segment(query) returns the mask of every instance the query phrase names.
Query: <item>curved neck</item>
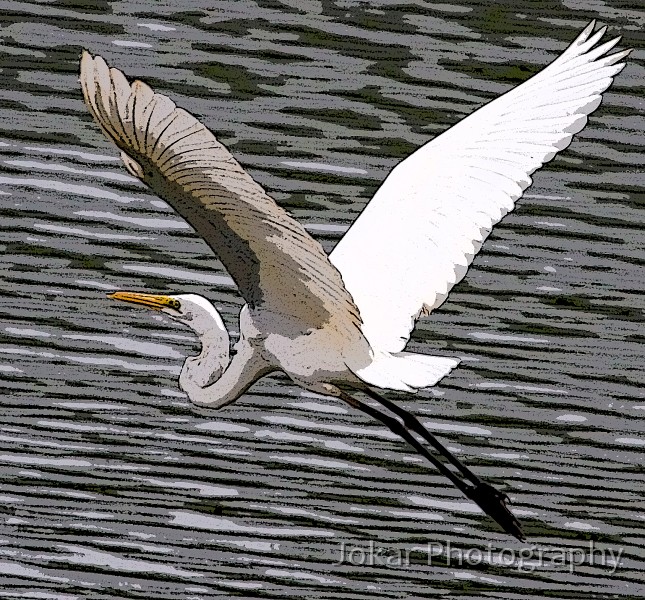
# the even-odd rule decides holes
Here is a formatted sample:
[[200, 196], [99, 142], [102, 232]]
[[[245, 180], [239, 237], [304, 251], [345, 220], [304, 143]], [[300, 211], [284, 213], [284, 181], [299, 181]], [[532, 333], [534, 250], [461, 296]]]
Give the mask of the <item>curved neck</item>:
[[179, 381], [182, 388], [190, 396], [192, 391], [198, 388], [203, 388], [219, 379], [230, 362], [229, 348], [230, 340], [227, 330], [223, 329], [216, 331], [212, 331], [199, 335], [200, 342], [202, 347], [199, 355], [188, 357], [183, 366]]
[[[230, 361], [227, 346], [225, 360], [223, 354], [218, 354], [209, 347], [198, 356], [187, 359], [180, 377], [180, 386], [194, 404], [211, 408], [219, 408], [235, 400], [241, 395], [260, 377], [275, 369], [262, 357], [260, 352], [246, 341], [241, 339], [235, 347], [236, 353]], [[205, 374], [209, 374], [206, 383], [202, 384]], [[199, 357], [204, 357], [203, 361], [198, 365]], [[208, 364], [212, 365], [208, 369], [203, 366]], [[216, 370], [211, 370], [214, 364]]]
[[216, 408], [223, 406], [235, 400], [253, 383], [262, 376], [275, 368], [265, 359], [257, 343], [251, 344], [245, 332], [253, 339], [254, 330], [248, 319], [248, 314], [244, 307], [240, 313], [240, 338], [235, 347], [235, 353], [231, 360], [229, 351], [230, 339], [223, 322], [216, 310], [211, 306], [208, 318], [201, 320], [193, 319], [189, 326], [196, 332], [199, 337], [202, 347], [200, 354], [186, 359], [179, 380], [180, 386], [194, 404]]

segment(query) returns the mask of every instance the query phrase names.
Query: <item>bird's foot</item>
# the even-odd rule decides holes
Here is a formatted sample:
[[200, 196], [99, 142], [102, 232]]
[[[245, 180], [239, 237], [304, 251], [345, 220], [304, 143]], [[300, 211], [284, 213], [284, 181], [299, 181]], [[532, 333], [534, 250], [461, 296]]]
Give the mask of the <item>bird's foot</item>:
[[474, 487], [468, 487], [465, 491], [466, 496], [472, 500], [488, 515], [492, 518], [508, 533], [512, 535], [522, 542], [526, 539], [522, 531], [520, 523], [507, 507], [507, 505], [510, 501], [507, 495], [486, 482], [480, 481]]

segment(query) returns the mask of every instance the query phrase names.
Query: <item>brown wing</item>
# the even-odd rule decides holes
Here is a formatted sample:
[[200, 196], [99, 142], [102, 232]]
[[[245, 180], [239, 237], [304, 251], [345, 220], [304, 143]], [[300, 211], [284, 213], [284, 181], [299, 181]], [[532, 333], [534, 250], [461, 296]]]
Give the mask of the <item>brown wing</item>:
[[294, 220], [267, 195], [208, 129], [189, 113], [179, 108], [167, 97], [153, 92], [149, 86], [138, 80], [130, 84], [122, 72], [108, 66], [103, 59], [84, 52], [81, 61], [80, 79], [86, 103], [99, 125], [121, 150], [127, 168], [174, 208], [212, 248], [234, 280], [251, 310], [269, 312], [303, 330], [320, 327], [331, 322], [355, 328], [361, 326], [358, 311], [343, 284], [340, 274], [331, 264], [321, 246]]

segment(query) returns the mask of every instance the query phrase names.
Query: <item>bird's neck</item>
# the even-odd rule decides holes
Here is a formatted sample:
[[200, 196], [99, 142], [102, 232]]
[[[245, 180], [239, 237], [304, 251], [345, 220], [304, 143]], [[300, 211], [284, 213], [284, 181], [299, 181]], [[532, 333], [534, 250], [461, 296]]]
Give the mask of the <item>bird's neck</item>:
[[219, 331], [215, 333], [211, 332], [200, 335], [201, 351], [199, 355], [187, 358], [180, 374], [180, 386], [190, 396], [194, 391], [210, 385], [219, 379], [230, 362], [230, 355], [229, 351], [230, 341], [227, 331]]

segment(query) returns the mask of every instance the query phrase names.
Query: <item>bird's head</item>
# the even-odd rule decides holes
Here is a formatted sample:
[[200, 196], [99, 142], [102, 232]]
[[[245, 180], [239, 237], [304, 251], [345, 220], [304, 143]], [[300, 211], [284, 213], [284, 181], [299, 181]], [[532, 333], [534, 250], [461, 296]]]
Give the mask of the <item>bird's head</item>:
[[110, 298], [144, 306], [163, 313], [167, 315], [174, 320], [187, 326], [197, 333], [200, 338], [207, 336], [211, 337], [226, 332], [225, 326], [219, 313], [210, 301], [202, 296], [195, 294], [165, 295], [158, 295], [134, 292], [119, 291], [109, 294]]
[[209, 300], [197, 294], [159, 295], [122, 291], [109, 294], [111, 298], [147, 307], [162, 312], [174, 320], [189, 327], [198, 335], [202, 348], [200, 355], [187, 357], [180, 375], [180, 386], [191, 398], [206, 386], [217, 380], [229, 362], [229, 349], [230, 339], [224, 323], [219, 313]]

